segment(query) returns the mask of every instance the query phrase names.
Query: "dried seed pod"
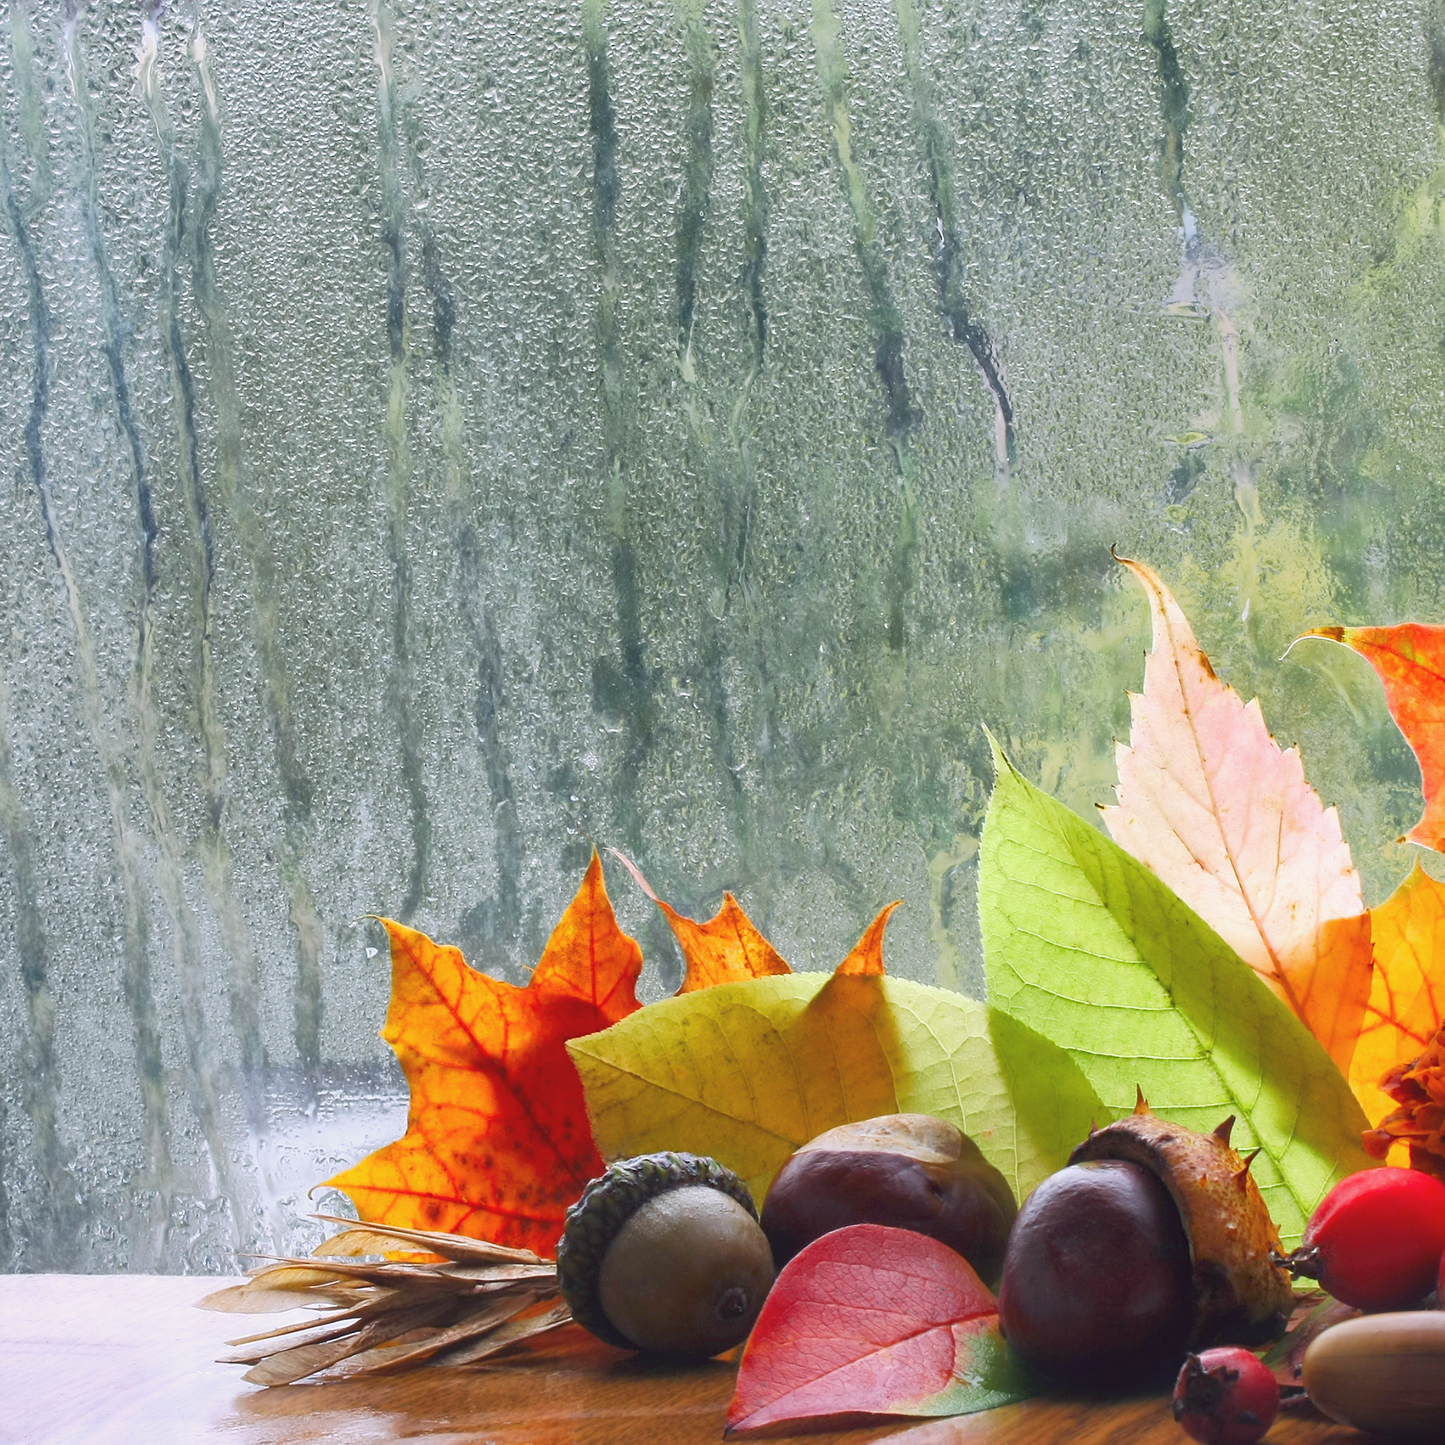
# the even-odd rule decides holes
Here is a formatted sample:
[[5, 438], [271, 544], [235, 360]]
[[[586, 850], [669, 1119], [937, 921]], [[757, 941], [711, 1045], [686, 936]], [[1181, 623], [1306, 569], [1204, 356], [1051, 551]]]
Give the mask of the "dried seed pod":
[[1194, 1351], [1218, 1343], [1247, 1344], [1271, 1339], [1282, 1333], [1294, 1305], [1289, 1274], [1270, 1260], [1280, 1249], [1279, 1235], [1248, 1169], [1254, 1156], [1243, 1157], [1229, 1145], [1232, 1116], [1207, 1135], [1155, 1116], [1140, 1093], [1134, 1114], [1091, 1133], [1071, 1154], [1069, 1163], [1115, 1158], [1141, 1165], [1161, 1179], [1178, 1209], [1189, 1244], [1196, 1303], [1194, 1327], [1188, 1343]]

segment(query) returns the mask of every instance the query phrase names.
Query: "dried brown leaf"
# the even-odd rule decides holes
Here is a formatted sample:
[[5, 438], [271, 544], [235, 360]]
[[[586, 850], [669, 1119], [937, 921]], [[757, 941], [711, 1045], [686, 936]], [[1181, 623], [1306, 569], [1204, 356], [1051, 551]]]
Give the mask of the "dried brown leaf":
[[271, 1386], [291, 1383], [329, 1368], [352, 1356], [395, 1339], [408, 1331], [431, 1323], [452, 1307], [452, 1300], [441, 1300], [386, 1314], [353, 1333], [324, 1342], [303, 1344], [267, 1357], [248, 1370], [243, 1378], [250, 1383]]
[[298, 1264], [307, 1264], [307, 1276], [297, 1276], [296, 1290], [314, 1293], [324, 1292], [327, 1287], [349, 1287], [348, 1280], [374, 1286], [436, 1285], [439, 1289], [465, 1289], [469, 1283], [452, 1272], [458, 1267], [446, 1261], [434, 1264], [408, 1264], [390, 1260], [374, 1261], [341, 1258], [313, 1270], [307, 1261], [285, 1260], [274, 1266], [275, 1275], [261, 1273], [255, 1281], [271, 1287], [273, 1279], [287, 1279]]
[[269, 1262], [257, 1266], [248, 1272], [248, 1283], [271, 1289], [305, 1290], [315, 1286], [324, 1286], [340, 1282], [342, 1271], [331, 1265], [318, 1266], [307, 1260], [290, 1257], [274, 1257]]
[[469, 1345], [465, 1344], [446, 1354], [436, 1361], [437, 1365], [448, 1366], [470, 1364], [499, 1352], [511, 1346], [558, 1328], [571, 1322], [571, 1311], [565, 1303], [559, 1301], [543, 1314], [515, 1319], [493, 1331], [481, 1340]]
[[456, 1323], [429, 1333], [428, 1337], [399, 1350], [388, 1349], [385, 1359], [378, 1359], [348, 1373], [357, 1375], [383, 1373], [410, 1367], [453, 1347], [493, 1332], [531, 1307], [540, 1297], [535, 1291], [493, 1302], [484, 1308], [475, 1311]]
[[364, 1326], [352, 1315], [346, 1315], [342, 1321], [333, 1320], [327, 1325], [312, 1323], [305, 1338], [291, 1340], [282, 1346], [275, 1343], [276, 1336], [258, 1336], [254, 1341], [238, 1340], [230, 1343], [237, 1347], [218, 1359], [219, 1363], [250, 1366], [314, 1345], [326, 1343], [356, 1335]]
[[272, 1313], [306, 1307], [311, 1301], [299, 1290], [275, 1288], [257, 1288], [251, 1284], [230, 1286], [207, 1295], [196, 1303], [196, 1307], [212, 1311], [248, 1314], [261, 1313]]
[[385, 1363], [406, 1354], [417, 1345], [435, 1334], [436, 1330], [420, 1329], [407, 1332], [396, 1340], [366, 1350], [342, 1361], [315, 1376], [316, 1381], [347, 1381], [373, 1374]]
[[503, 1285], [556, 1280], [556, 1266], [548, 1261], [537, 1265], [450, 1265], [440, 1268], [437, 1272], [440, 1276], [450, 1279], [472, 1281], [479, 1285]]
[[[350, 1234], [372, 1237], [383, 1243], [380, 1249], [357, 1250], [356, 1253], [384, 1253], [399, 1243], [410, 1244], [454, 1262], [467, 1264], [512, 1263], [538, 1264], [543, 1262], [537, 1254], [529, 1250], [506, 1247], [482, 1240], [445, 1232], [406, 1228], [376, 1223], [360, 1224], [342, 1217], [320, 1214], [312, 1216], [323, 1222], [343, 1225], [343, 1231], [326, 1241], [326, 1246], [333, 1246]], [[339, 1248], [328, 1248], [328, 1255], [348, 1252]]]
[[312, 1252], [315, 1258], [344, 1257], [380, 1257], [410, 1263], [442, 1263], [448, 1258], [433, 1251], [399, 1251], [396, 1247], [397, 1242], [373, 1231], [357, 1229], [335, 1234], [324, 1241]]
[[279, 1338], [289, 1334], [297, 1334], [312, 1330], [320, 1330], [347, 1320], [359, 1327], [359, 1312], [355, 1309], [346, 1309], [322, 1316], [314, 1316], [309, 1319], [280, 1326], [268, 1331], [240, 1337], [226, 1341], [228, 1347], [236, 1348]]
[[239, 1313], [277, 1312], [311, 1307], [312, 1317], [232, 1340], [233, 1353], [224, 1362], [251, 1366], [245, 1379], [263, 1385], [287, 1384], [309, 1376], [348, 1376], [420, 1364], [457, 1347], [475, 1347], [480, 1338], [498, 1334], [497, 1349], [553, 1326], [550, 1316], [526, 1315], [557, 1292], [555, 1265], [530, 1252], [448, 1234], [318, 1216], [342, 1227], [309, 1258], [277, 1257], [253, 1269], [246, 1283], [217, 1291], [200, 1301], [202, 1308]]

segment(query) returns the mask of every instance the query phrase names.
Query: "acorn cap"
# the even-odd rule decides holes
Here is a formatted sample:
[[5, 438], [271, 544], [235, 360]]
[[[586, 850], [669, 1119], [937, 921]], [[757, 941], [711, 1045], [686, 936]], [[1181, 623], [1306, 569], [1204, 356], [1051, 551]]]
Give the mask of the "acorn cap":
[[1293, 1310], [1294, 1297], [1289, 1274], [1271, 1261], [1270, 1252], [1280, 1250], [1279, 1236], [1248, 1167], [1254, 1156], [1243, 1157], [1229, 1145], [1232, 1116], [1207, 1135], [1155, 1116], [1140, 1093], [1134, 1114], [1094, 1132], [1073, 1150], [1068, 1163], [1105, 1159], [1123, 1160], [1145, 1167], [1162, 1181], [1177, 1206], [1190, 1247], [1197, 1312], [1188, 1347], [1193, 1351], [1216, 1343], [1251, 1344], [1278, 1337]]
[[569, 1208], [556, 1256], [558, 1284], [576, 1322], [604, 1341], [631, 1350], [638, 1346], [613, 1326], [600, 1305], [598, 1287], [603, 1259], [622, 1226], [644, 1202], [679, 1187], [699, 1185], [715, 1188], [737, 1202], [755, 1220], [759, 1217], [751, 1195], [740, 1177], [711, 1158], [684, 1153], [660, 1152], [614, 1162], [603, 1175], [589, 1182], [580, 1199]]

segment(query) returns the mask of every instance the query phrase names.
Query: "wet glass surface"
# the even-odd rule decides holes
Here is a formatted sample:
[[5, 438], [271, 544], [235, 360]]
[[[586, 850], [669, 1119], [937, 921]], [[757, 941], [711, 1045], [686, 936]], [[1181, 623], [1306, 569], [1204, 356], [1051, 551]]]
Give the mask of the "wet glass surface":
[[[498, 976], [523, 981], [597, 844], [624, 849], [681, 912], [706, 917], [730, 888], [795, 968], [830, 968], [890, 899], [889, 969], [980, 992], [975, 857], [990, 781], [985, 722], [1031, 778], [1084, 814], [1107, 799], [1148, 632], [1145, 605], [1108, 550], [1145, 558], [1173, 585], [1222, 676], [1252, 697], [1340, 815], [1373, 904], [1404, 874], [1419, 775], [1363, 663], [1318, 644], [1279, 658], [1305, 626], [1445, 617], [1445, 250], [1442, 245], [1445, 18], [1435, 5], [949, 0], [520, 0], [513, 5], [199, 2], [185, 7], [15, 5], [0, 38], [0, 523], [0, 1038], [4, 1039], [0, 1259], [11, 1269], [231, 1270], [234, 1249], [295, 1247], [314, 1237], [305, 1188], [400, 1131], [406, 1090], [378, 1032], [389, 983], [375, 912], [412, 922]], [[615, 869], [613, 900], [648, 956], [645, 998], [672, 990], [681, 965], [653, 906]]]

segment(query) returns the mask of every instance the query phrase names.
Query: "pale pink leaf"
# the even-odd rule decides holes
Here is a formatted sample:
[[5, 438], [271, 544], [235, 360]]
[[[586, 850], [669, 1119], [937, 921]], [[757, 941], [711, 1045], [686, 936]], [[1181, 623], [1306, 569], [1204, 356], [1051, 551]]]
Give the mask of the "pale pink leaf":
[[1147, 591], [1152, 617], [1154, 646], [1147, 658], [1143, 695], [1131, 695], [1131, 743], [1117, 747], [1119, 804], [1101, 809], [1113, 838], [1155, 873], [1210, 925], [1300, 1017], [1343, 1070], [1347, 1070], [1361, 1026], [1371, 978], [1370, 926], [1357, 874], [1334, 807], [1326, 808], [1306, 780], [1297, 749], [1282, 750], [1266, 729], [1257, 700], [1247, 703], [1216, 677], [1184, 614], [1160, 579], [1145, 565], [1121, 558]]

